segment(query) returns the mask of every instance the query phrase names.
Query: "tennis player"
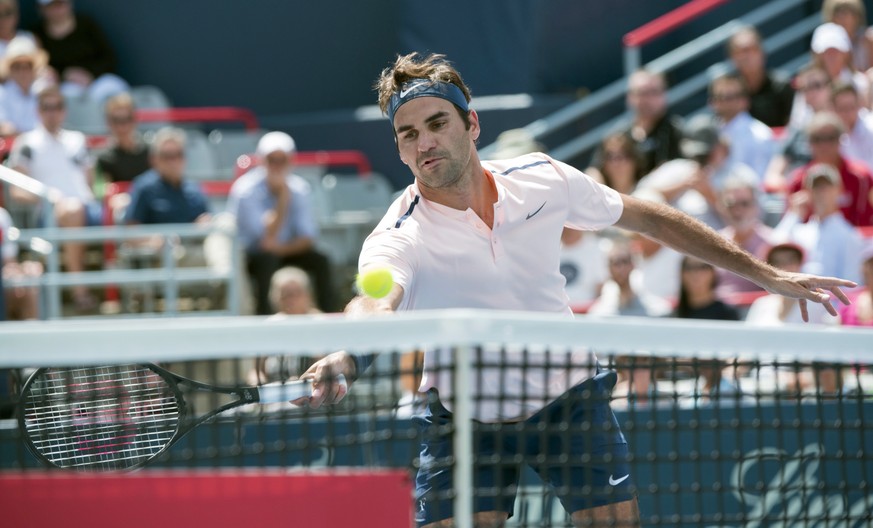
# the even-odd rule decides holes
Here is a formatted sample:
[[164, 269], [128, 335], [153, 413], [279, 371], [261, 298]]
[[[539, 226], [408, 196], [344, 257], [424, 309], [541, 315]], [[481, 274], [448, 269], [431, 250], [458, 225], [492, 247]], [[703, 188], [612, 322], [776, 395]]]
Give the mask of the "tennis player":
[[[348, 315], [383, 313], [401, 310], [468, 308], [539, 311], [572, 316], [559, 268], [560, 238], [564, 227], [591, 231], [613, 225], [644, 234], [668, 246], [742, 275], [772, 292], [799, 299], [806, 317], [806, 302], [819, 302], [836, 315], [829, 293], [848, 304], [841, 287], [855, 287], [851, 281], [781, 271], [755, 259], [701, 223], [668, 206], [629, 197], [604, 186], [570, 166], [539, 152], [507, 160], [482, 161], [476, 150], [481, 128], [477, 112], [469, 107], [471, 93], [456, 70], [442, 55], [422, 56], [415, 53], [398, 57], [394, 65], [383, 71], [377, 85], [380, 106], [391, 121], [400, 158], [411, 170], [416, 179], [400, 196], [362, 246], [359, 269], [388, 266], [396, 283], [388, 296], [380, 299], [357, 297], [345, 308]], [[474, 449], [478, 458], [510, 459], [519, 454], [549, 483], [576, 525], [637, 526], [639, 514], [627, 460], [627, 444], [607, 403], [616, 374], [599, 370], [587, 351], [565, 363], [555, 359], [538, 369], [531, 353], [523, 370], [508, 352], [483, 350], [482, 364], [504, 366], [477, 372], [473, 378], [482, 381], [472, 391], [503, 397], [474, 404], [474, 419], [491, 424], [514, 424], [490, 439], [480, 430]], [[450, 359], [430, 350], [425, 357], [421, 390], [429, 393], [429, 407], [417, 420], [423, 426], [421, 463], [416, 485], [416, 520], [423, 527], [451, 525], [451, 499], [439, 500], [452, 486], [451, 467], [438, 466], [438, 459], [451, 455], [451, 438], [441, 432], [452, 419], [450, 408], [452, 381], [446, 374]], [[512, 514], [518, 470], [501, 465], [475, 468], [476, 486], [502, 490], [492, 496], [477, 494], [474, 506], [476, 526], [501, 526]], [[521, 422], [536, 431], [538, 424], [569, 420], [577, 423], [588, 421], [600, 433], [570, 440], [559, 447], [567, 459], [559, 464], [538, 463], [532, 449], [553, 450], [560, 438], [543, 440], [542, 445], [493, 445]], [[341, 373], [352, 381], [372, 359], [337, 351], [316, 363], [302, 377], [315, 379], [311, 406], [339, 401], [346, 391], [328, 380]], [[569, 395], [582, 393], [604, 396], [594, 404]]]

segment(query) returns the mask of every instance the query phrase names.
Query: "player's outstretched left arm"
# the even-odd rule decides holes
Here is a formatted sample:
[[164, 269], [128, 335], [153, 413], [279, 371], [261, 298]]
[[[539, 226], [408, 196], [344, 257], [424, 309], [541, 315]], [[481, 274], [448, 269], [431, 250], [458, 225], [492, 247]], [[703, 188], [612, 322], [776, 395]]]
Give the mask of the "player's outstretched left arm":
[[701, 222], [669, 206], [623, 195], [624, 210], [616, 226], [638, 232], [676, 250], [707, 261], [714, 265], [731, 271], [749, 279], [772, 293], [799, 299], [803, 320], [808, 321], [807, 301], [822, 303], [831, 315], [837, 315], [831, 294], [845, 304], [850, 304], [841, 287], [853, 288], [858, 285], [854, 282], [838, 278], [788, 272], [777, 269], [754, 257]]

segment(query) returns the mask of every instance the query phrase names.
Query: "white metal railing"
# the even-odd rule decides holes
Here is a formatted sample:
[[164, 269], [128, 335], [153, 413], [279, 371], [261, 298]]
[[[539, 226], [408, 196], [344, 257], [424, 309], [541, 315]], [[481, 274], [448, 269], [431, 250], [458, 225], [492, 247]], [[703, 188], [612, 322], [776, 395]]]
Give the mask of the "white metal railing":
[[[164, 305], [163, 316], [179, 315], [179, 286], [186, 284], [219, 282], [227, 284], [226, 301], [228, 306], [222, 313], [232, 315], [239, 315], [240, 299], [239, 270], [241, 256], [235, 231], [227, 226], [212, 223], [207, 225], [193, 224], [178, 224], [57, 228], [18, 230], [9, 238], [17, 243], [27, 245], [49, 257], [57, 254], [61, 243], [73, 241], [99, 243], [110, 241], [132, 241], [153, 238], [160, 240], [156, 255], [161, 267], [141, 269], [117, 269], [113, 267], [97, 271], [71, 272], [61, 272], [58, 258], [47, 258], [46, 272], [40, 277], [19, 278], [4, 281], [4, 287], [45, 287], [44, 314], [46, 319], [58, 319], [62, 317], [61, 296], [63, 287], [76, 286], [102, 286], [160, 285], [163, 293]], [[175, 254], [178, 248], [184, 246], [184, 241], [203, 240], [212, 233], [224, 234], [230, 242], [230, 250], [226, 261], [217, 266], [177, 267]]]
[[[16, 229], [9, 233], [9, 239], [21, 245], [25, 245], [45, 258], [46, 271], [42, 276], [13, 278], [4, 281], [3, 287], [38, 287], [44, 290], [40, 298], [40, 312], [45, 319], [58, 319], [62, 317], [62, 288], [74, 286], [148, 285], [162, 285], [164, 300], [163, 315], [171, 316], [179, 314], [179, 289], [182, 284], [220, 282], [227, 284], [226, 300], [228, 309], [217, 312], [237, 316], [240, 312], [241, 291], [239, 277], [241, 253], [235, 231], [230, 223], [141, 225], [131, 226], [103, 226], [72, 228], [59, 228], [56, 224], [50, 188], [35, 179], [0, 164], [0, 181], [31, 193], [40, 199], [39, 210], [43, 227], [36, 229]], [[118, 269], [111, 267], [105, 270], [81, 272], [61, 272], [59, 245], [64, 242], [86, 242], [99, 243], [138, 240], [152, 237], [160, 238], [159, 251], [160, 268], [142, 269]], [[174, 255], [184, 240], [203, 239], [214, 233], [224, 234], [230, 241], [230, 253], [220, 266], [177, 267]]]

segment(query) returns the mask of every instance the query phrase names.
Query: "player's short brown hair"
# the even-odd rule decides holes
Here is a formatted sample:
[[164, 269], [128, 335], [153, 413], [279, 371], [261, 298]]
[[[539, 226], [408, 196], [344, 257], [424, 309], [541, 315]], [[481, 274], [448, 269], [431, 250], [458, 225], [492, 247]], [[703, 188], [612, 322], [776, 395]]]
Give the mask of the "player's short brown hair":
[[430, 54], [424, 57], [417, 52], [412, 53], [398, 57], [393, 65], [384, 69], [374, 87], [377, 92], [379, 106], [383, 113], [387, 112], [390, 99], [394, 93], [398, 91], [404, 83], [414, 79], [426, 79], [436, 82], [452, 83], [462, 91], [468, 103], [471, 99], [471, 93], [460, 74], [443, 54]]

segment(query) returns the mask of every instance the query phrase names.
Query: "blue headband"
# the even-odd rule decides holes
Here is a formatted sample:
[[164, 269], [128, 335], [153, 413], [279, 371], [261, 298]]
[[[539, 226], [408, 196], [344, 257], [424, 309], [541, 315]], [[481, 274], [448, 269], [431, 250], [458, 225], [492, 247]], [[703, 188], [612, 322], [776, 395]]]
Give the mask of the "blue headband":
[[444, 99], [452, 103], [466, 113], [469, 109], [468, 104], [463, 92], [459, 87], [452, 83], [442, 82], [438, 81], [434, 82], [427, 79], [415, 79], [403, 84], [399, 91], [393, 94], [389, 102], [387, 111], [389, 119], [393, 124], [394, 116], [399, 107], [413, 99], [420, 97], [436, 97]]

